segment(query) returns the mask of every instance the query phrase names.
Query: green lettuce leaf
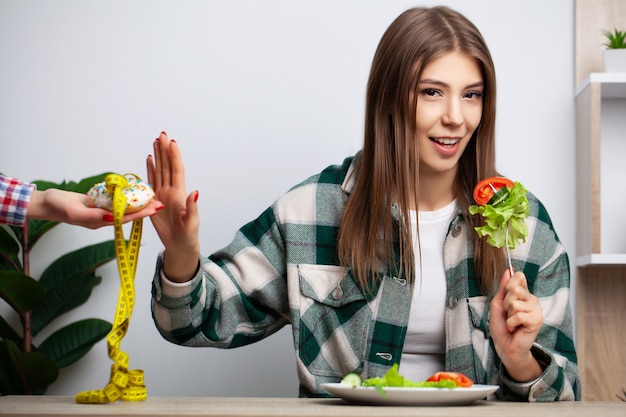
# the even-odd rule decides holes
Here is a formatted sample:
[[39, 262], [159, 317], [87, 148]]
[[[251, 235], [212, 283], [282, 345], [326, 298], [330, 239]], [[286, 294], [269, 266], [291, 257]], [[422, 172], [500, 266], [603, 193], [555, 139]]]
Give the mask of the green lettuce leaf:
[[[515, 182], [513, 188], [509, 190], [507, 197], [494, 206], [487, 204], [481, 206], [473, 205], [469, 207], [469, 213], [473, 215], [478, 214], [482, 215], [485, 219], [486, 225], [474, 228], [480, 237], [487, 237], [487, 242], [491, 245], [497, 248], [501, 248], [507, 245], [509, 249], [515, 248], [520, 241], [525, 242], [528, 235], [528, 230], [525, 221], [529, 213], [529, 204], [527, 198], [527, 190], [520, 182]], [[508, 227], [508, 243], [506, 240], [506, 230]]]
[[381, 396], [386, 397], [386, 394], [384, 390], [385, 387], [402, 387], [423, 388], [427, 387], [434, 388], [456, 388], [455, 382], [451, 380], [443, 380], [435, 382], [423, 381], [413, 381], [402, 376], [398, 371], [399, 368], [396, 362], [387, 372], [383, 377], [376, 377], [363, 380], [363, 386], [372, 386], [379, 392]]

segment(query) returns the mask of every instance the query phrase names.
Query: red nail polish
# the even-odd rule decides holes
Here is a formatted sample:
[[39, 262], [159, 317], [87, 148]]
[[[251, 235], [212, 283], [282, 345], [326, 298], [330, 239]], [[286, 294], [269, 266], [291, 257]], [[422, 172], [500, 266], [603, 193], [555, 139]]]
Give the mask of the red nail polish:
[[104, 216], [103, 214], [102, 220], [108, 222], [113, 222], [114, 220], [113, 215], [109, 214], [105, 214]]
[[163, 209], [164, 208], [166, 207], [163, 205], [160, 206], [156, 207], [156, 210], [157, 212]]
[[163, 135], [167, 135], [167, 132], [163, 131], [160, 133]]
[[199, 197], [199, 191], [196, 191], [195, 194], [194, 198], [194, 202], [197, 202]]

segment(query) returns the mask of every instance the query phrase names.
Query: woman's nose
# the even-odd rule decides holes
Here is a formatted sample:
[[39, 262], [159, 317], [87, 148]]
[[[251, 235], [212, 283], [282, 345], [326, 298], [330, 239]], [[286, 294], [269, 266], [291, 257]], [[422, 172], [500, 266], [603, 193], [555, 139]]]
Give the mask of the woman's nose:
[[463, 114], [460, 101], [458, 100], [450, 100], [447, 105], [442, 116], [442, 123], [446, 125], [459, 125], [463, 123]]

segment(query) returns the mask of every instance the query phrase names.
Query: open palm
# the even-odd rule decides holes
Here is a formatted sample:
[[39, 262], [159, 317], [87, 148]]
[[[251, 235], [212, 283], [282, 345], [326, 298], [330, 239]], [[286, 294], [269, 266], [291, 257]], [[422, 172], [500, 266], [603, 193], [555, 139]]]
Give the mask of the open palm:
[[[152, 222], [166, 250], [166, 254], [176, 254], [169, 259], [175, 259], [176, 268], [171, 262], [165, 265], [165, 271], [177, 271], [173, 273], [178, 276], [179, 267], [197, 258], [199, 254], [199, 245], [198, 241], [199, 221], [197, 207], [197, 191], [187, 195], [185, 185], [184, 166], [179, 148], [174, 140], [170, 141], [166, 133], [162, 132], [154, 143], [154, 158], [151, 154], [147, 160], [148, 178], [155, 192], [155, 197], [166, 206], [156, 215], [151, 217]], [[190, 269], [185, 267], [183, 271]]]

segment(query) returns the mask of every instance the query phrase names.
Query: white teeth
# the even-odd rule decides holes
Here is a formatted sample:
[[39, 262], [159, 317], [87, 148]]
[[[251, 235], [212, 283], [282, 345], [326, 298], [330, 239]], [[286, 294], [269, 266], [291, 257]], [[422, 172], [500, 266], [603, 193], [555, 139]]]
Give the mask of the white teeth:
[[431, 138], [436, 142], [445, 145], [452, 145], [456, 144], [459, 140], [460, 139], [448, 138]]

